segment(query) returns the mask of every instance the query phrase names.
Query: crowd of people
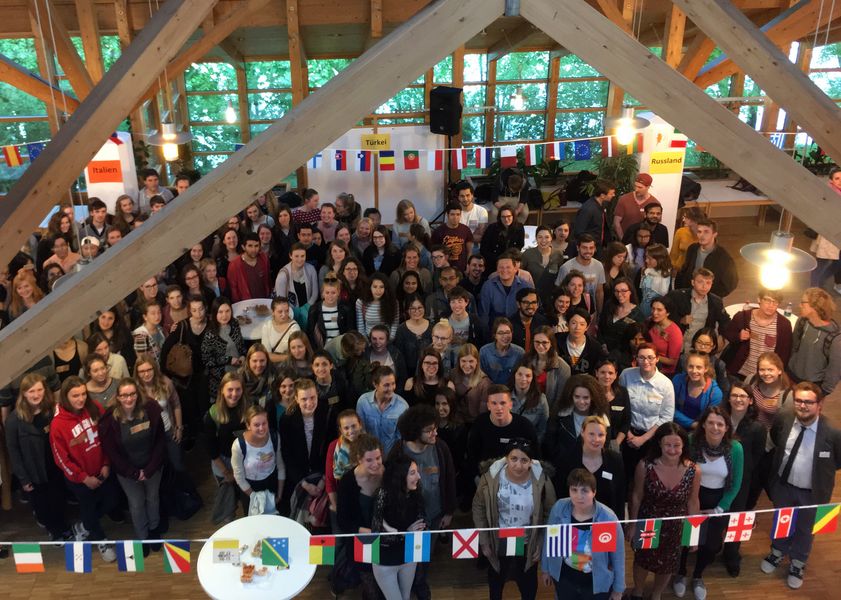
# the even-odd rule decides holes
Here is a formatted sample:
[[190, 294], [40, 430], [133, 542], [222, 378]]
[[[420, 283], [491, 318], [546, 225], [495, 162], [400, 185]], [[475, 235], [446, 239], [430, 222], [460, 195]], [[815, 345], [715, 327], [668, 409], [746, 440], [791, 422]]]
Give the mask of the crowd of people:
[[[115, 306], [102, 308], [82, 336], [64, 340], [23, 375], [0, 390], [5, 447], [15, 482], [52, 539], [95, 541], [105, 561], [116, 560], [102, 517], [118, 520], [126, 507], [138, 540], [159, 540], [172, 516], [194, 514], [200, 504], [184, 455], [198, 446], [207, 453], [216, 488], [210, 513], [214, 526], [244, 515], [277, 512], [305, 523], [315, 531], [359, 534], [446, 529], [455, 521], [487, 529], [549, 524], [572, 524], [578, 540], [570, 557], [548, 558], [542, 529], [529, 529], [523, 554], [510, 557], [493, 531], [480, 533], [481, 563], [487, 570], [490, 598], [501, 598], [506, 581], [515, 581], [523, 598], [534, 598], [540, 579], [563, 598], [641, 598], [648, 573], [654, 574], [654, 600], [670, 585], [677, 596], [707, 597], [703, 571], [722, 552], [730, 576], [742, 573], [738, 542], [723, 543], [728, 511], [751, 510], [764, 490], [776, 507], [828, 503], [841, 461], [841, 435], [820, 415], [824, 400], [841, 378], [841, 342], [833, 298], [816, 281], [801, 294], [796, 322], [780, 313], [781, 293], [763, 289], [731, 317], [724, 302], [739, 284], [735, 261], [717, 241], [718, 225], [696, 208], [685, 208], [671, 245], [649, 174], [640, 173], [632, 191], [614, 200], [615, 185], [600, 180], [573, 220], [536, 228], [536, 246], [526, 250], [519, 195], [486, 208], [475, 203], [472, 185], [461, 181], [446, 206], [444, 223], [433, 229], [408, 199], [400, 202], [391, 228], [376, 208], [363, 210], [349, 192], [323, 203], [316, 190], [263, 195]], [[8, 265], [2, 324], [19, 317], [49, 293], [60, 278], [88, 264], [175, 197], [146, 169], [138, 198], [122, 196], [110, 216], [102, 200], [89, 199], [89, 220], [77, 224], [68, 210], [54, 214], [46, 231]], [[335, 593], [360, 585], [364, 598], [430, 598], [427, 564], [406, 561], [400, 536], [382, 536], [379, 565], [354, 565], [352, 547], [340, 538], [330, 583]], [[697, 547], [681, 549], [679, 520], [663, 522], [658, 548], [635, 548], [632, 579], [626, 590], [622, 539], [613, 553], [593, 552], [590, 535], [594, 522], [709, 514], [707, 536]], [[801, 587], [812, 542], [811, 519], [801, 514], [790, 537], [775, 540], [760, 569], [769, 574], [788, 559], [788, 586]], [[271, 298], [271, 315], [255, 339], [246, 339], [232, 304], [243, 300]], [[67, 503], [78, 504], [79, 522], [67, 521]], [[191, 180], [179, 176], [175, 192], [184, 192]], [[841, 172], [830, 181], [841, 194]], [[161, 549], [149, 542], [143, 553]]]

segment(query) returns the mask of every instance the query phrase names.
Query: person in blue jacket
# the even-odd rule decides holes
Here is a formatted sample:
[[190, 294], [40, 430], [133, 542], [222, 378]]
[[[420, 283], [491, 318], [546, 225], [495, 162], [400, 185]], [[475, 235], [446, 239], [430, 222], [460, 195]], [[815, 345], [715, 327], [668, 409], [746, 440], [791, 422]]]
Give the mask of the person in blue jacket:
[[687, 353], [685, 371], [674, 376], [672, 381], [675, 393], [675, 407], [674, 420], [688, 431], [694, 430], [697, 426], [698, 417], [710, 406], [717, 406], [722, 402], [723, 394], [714, 377], [709, 357], [706, 353], [693, 349]]
[[[577, 530], [578, 540], [570, 557], [549, 557], [545, 550], [541, 560], [542, 581], [547, 586], [554, 584], [556, 599], [621, 600], [625, 587], [624, 535], [614, 512], [605, 505], [595, 500], [596, 490], [596, 477], [584, 467], [572, 470], [567, 479], [569, 497], [557, 501], [551, 510], [547, 523], [549, 533], [552, 525], [571, 525]], [[615, 550], [610, 552], [592, 552], [591, 524], [601, 522], [614, 522]], [[549, 537], [547, 532], [547, 546]]]

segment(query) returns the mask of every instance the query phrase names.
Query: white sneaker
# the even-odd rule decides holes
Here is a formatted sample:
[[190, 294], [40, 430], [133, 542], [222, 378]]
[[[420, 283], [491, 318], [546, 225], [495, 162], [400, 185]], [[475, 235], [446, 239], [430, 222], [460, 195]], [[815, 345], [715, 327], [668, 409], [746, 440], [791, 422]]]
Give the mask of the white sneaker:
[[102, 560], [109, 563], [116, 561], [116, 553], [112, 544], [102, 543], [97, 544]]
[[72, 527], [72, 532], [74, 535], [76, 541], [84, 541], [88, 539], [90, 534], [88, 530], [87, 531], [82, 522], [74, 523]]
[[684, 576], [676, 575], [673, 580], [672, 585], [673, 591], [675, 595], [679, 598], [683, 598], [686, 592], [686, 577]]
[[707, 591], [704, 583], [702, 579], [698, 578], [699, 579], [693, 579], [692, 584], [693, 591], [695, 600], [706, 600], [707, 595]]

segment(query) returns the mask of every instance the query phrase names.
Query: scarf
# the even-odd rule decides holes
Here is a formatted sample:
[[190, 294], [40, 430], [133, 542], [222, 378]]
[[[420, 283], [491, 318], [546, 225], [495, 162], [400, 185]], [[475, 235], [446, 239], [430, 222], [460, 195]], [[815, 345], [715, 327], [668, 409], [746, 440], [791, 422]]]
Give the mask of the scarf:
[[705, 463], [707, 456], [714, 459], [723, 456], [728, 470], [724, 486], [725, 491], [731, 487], [733, 475], [732, 452], [732, 444], [723, 442], [715, 447], [711, 447], [708, 443], [705, 435], [701, 433], [697, 441], [693, 446], [692, 458], [695, 463]]

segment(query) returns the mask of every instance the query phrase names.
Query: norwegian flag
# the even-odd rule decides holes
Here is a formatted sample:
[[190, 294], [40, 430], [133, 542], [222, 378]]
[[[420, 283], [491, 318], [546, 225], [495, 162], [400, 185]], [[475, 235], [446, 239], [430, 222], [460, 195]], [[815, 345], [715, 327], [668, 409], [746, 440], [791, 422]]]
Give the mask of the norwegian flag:
[[538, 164], [537, 151], [537, 144], [528, 144], [524, 146], [524, 157], [525, 165], [532, 166]]
[[451, 150], [451, 154], [452, 166], [457, 170], [459, 170], [467, 168], [467, 150], [463, 148], [461, 149], [455, 149]]
[[438, 171], [444, 169], [444, 150], [431, 150], [427, 152], [427, 170], [432, 171]]
[[481, 147], [476, 149], [475, 156], [476, 168], [484, 169], [489, 168], [493, 160], [493, 148]]
[[372, 167], [372, 152], [370, 151], [363, 150], [356, 153], [356, 165], [358, 171], [363, 172], [371, 171]]

